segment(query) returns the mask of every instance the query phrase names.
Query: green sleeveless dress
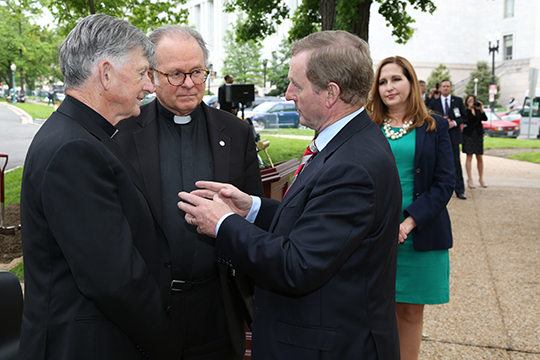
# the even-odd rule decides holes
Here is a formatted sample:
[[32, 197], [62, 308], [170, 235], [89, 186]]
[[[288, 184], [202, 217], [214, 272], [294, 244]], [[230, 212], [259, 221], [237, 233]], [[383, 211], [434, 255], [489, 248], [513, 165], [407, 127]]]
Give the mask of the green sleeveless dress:
[[[421, 252], [413, 250], [413, 231], [410, 232], [404, 243], [399, 245], [398, 250], [396, 286], [396, 302], [416, 304], [441, 304], [449, 302], [449, 275], [450, 271], [448, 250], [441, 250]], [[402, 188], [402, 210], [407, 208], [413, 202], [414, 190], [414, 163], [416, 139], [416, 127], [411, 132], [396, 140], [388, 140], [396, 160]], [[402, 211], [401, 222], [405, 219]], [[395, 131], [399, 131], [399, 128], [391, 128]]]

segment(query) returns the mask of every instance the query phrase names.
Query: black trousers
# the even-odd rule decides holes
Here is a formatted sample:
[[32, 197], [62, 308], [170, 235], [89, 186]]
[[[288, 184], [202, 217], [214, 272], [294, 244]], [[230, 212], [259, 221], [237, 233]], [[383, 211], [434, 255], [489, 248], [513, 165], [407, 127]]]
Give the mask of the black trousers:
[[220, 282], [218, 275], [214, 280], [199, 287], [186, 291], [172, 291], [171, 307], [168, 313], [173, 322], [181, 331], [183, 335], [182, 342], [183, 351], [179, 359], [184, 360], [227, 360], [233, 358], [233, 352], [228, 331]]
[[465, 190], [462, 170], [460, 158], [460, 149], [459, 144], [452, 144], [454, 161], [455, 167], [455, 178], [456, 182], [455, 187], [455, 193], [458, 194], [464, 194]]

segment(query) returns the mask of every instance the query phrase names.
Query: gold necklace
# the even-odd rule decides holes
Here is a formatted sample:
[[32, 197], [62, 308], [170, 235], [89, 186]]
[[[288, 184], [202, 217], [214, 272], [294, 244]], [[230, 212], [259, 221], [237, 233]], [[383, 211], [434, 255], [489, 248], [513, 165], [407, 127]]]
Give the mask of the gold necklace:
[[411, 125], [413, 124], [413, 120], [404, 121], [402, 129], [401, 127], [397, 133], [393, 129], [392, 131], [390, 124], [391, 120], [387, 117], [383, 122], [383, 128], [385, 135], [388, 139], [395, 140], [396, 140], [402, 137], [408, 133]]

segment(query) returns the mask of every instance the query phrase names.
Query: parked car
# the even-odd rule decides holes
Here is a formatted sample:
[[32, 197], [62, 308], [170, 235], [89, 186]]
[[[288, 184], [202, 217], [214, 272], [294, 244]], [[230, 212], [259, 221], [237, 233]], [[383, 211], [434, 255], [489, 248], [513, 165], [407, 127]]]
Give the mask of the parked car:
[[510, 121], [520, 125], [522, 108], [523, 107], [519, 106], [515, 108], [500, 115], [501, 118], [506, 121]]
[[146, 94], [142, 101], [141, 102], [142, 105], [149, 103], [155, 99], [156, 98], [156, 94], [154, 93], [149, 93], [151, 94]]
[[55, 93], [54, 98], [56, 102], [60, 101], [60, 102], [64, 101], [66, 95], [65, 94], [63, 90], [55, 90]]
[[[16, 101], [19, 103], [24, 103], [26, 100], [26, 95], [24, 94], [16, 93]], [[6, 99], [8, 102], [12, 102], [12, 94], [10, 93], [7, 97]]]
[[281, 102], [286, 101], [278, 97], [269, 96], [266, 96], [262, 97], [255, 97], [254, 101], [246, 104], [245, 110], [252, 110], [259, 105], [265, 102]]
[[245, 118], [251, 119], [254, 127], [260, 131], [265, 128], [281, 128], [287, 127], [298, 128], [300, 116], [293, 101], [284, 101], [276, 102], [270, 101], [272, 102], [264, 102], [253, 109], [253, 110], [245, 112]]
[[520, 126], [516, 123], [504, 120], [498, 115], [490, 110], [485, 110], [486, 115], [488, 119], [487, 121], [482, 121], [484, 131], [487, 136], [496, 137], [507, 137], [516, 138], [519, 134]]
[[203, 97], [203, 101], [204, 101], [206, 105], [217, 108], [219, 108], [218, 96], [216, 95], [204, 95]]

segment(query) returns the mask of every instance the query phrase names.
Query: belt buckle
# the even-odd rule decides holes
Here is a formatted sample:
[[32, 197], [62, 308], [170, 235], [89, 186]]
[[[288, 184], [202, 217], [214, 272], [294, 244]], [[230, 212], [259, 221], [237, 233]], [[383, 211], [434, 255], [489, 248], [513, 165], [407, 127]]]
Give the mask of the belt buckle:
[[[190, 290], [193, 286], [193, 284], [187, 284], [187, 282], [183, 280], [172, 280], [171, 283], [171, 290], [174, 291], [179, 291]], [[178, 285], [178, 287], [175, 286]]]

